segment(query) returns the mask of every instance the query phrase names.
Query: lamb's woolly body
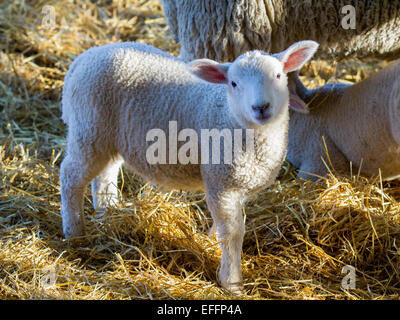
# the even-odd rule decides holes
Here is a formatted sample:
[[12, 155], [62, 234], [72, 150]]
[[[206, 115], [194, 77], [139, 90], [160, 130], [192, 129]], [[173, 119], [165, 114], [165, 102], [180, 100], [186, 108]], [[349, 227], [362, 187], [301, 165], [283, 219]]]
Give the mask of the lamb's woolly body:
[[[79, 56], [72, 64], [66, 76], [63, 91], [63, 119], [68, 124], [67, 154], [61, 165], [60, 176], [63, 228], [66, 236], [79, 236], [85, 231], [82, 219], [83, 195], [86, 186], [92, 181], [93, 206], [104, 212], [106, 205], [118, 200], [117, 180], [119, 167], [122, 162], [147, 180], [168, 187], [184, 189], [200, 189], [206, 192], [207, 204], [212, 216], [222, 248], [221, 264], [219, 278], [222, 285], [232, 291], [240, 290], [242, 280], [240, 263], [244, 229], [242, 207], [247, 198], [261, 188], [271, 185], [275, 180], [286, 152], [288, 123], [288, 94], [286, 71], [298, 68], [310, 58], [317, 48], [317, 43], [305, 41], [293, 45], [277, 58], [258, 51], [243, 55], [230, 64], [221, 64], [208, 60], [193, 61], [190, 71], [213, 84], [201, 81], [189, 72], [185, 63], [152, 47], [136, 43], [115, 44], [91, 49]], [[201, 129], [218, 130], [229, 130], [231, 137], [235, 137], [234, 129], [254, 129], [253, 149], [234, 155], [232, 163], [226, 163], [223, 158], [224, 150], [221, 145], [220, 154], [223, 160], [216, 164], [201, 158], [202, 154], [200, 149], [198, 163], [184, 165], [171, 159], [167, 148], [167, 164], [150, 164], [145, 154], [153, 141], [146, 141], [147, 134], [154, 129], [164, 132], [169, 143], [169, 132], [171, 123], [176, 124], [176, 132], [189, 128], [195, 130], [201, 140]], [[228, 80], [228, 75], [236, 77], [238, 82], [234, 87]], [[243, 131], [241, 145], [247, 145], [246, 135]], [[177, 150], [184, 143], [178, 141]]]
[[392, 179], [400, 176], [400, 83], [399, 77], [400, 71], [400, 61], [396, 61], [377, 73], [355, 85], [331, 84], [312, 90], [307, 90], [295, 74], [289, 74], [289, 88], [307, 103], [311, 104], [311, 113], [307, 115], [291, 112], [290, 117], [288, 151], [287, 156], [288, 160], [303, 171], [323, 175], [327, 173], [327, 169], [321, 159], [322, 157], [329, 166], [328, 160], [325, 156], [322, 137], [325, 139], [330, 159], [334, 168], [339, 171], [349, 172], [351, 160], [354, 174], [360, 170], [364, 174], [370, 176], [378, 175], [380, 168], [383, 179]]
[[[380, 1], [358, 0], [349, 2], [345, 0], [301, 1], [295, 0], [239, 0], [235, 1], [215, 0], [199, 0], [195, 1], [175, 0], [162, 0], [164, 11], [168, 24], [176, 39], [181, 45], [181, 57], [186, 60], [205, 57], [222, 61], [231, 60], [246, 51], [260, 49], [269, 52], [277, 52], [282, 50], [291, 43], [304, 39], [311, 39], [319, 42], [321, 46], [317, 54], [321, 57], [333, 57], [338, 59], [351, 56], [397, 58], [400, 54], [400, 44], [398, 40], [400, 36], [400, 1]], [[343, 7], [350, 4], [355, 7], [356, 14], [355, 23], [356, 29], [343, 29], [341, 22], [345, 15], [341, 11]]]
[[187, 128], [195, 129], [200, 137], [200, 129], [231, 129], [233, 137], [233, 129], [243, 129], [232, 115], [226, 105], [226, 95], [224, 85], [213, 85], [200, 81], [188, 72], [185, 63], [152, 47], [136, 43], [110, 45], [90, 49], [75, 60], [67, 74], [63, 94], [63, 118], [69, 126], [69, 135], [74, 134], [75, 130], [86, 134], [82, 139], [82, 148], [91, 148], [104, 151], [104, 158], [122, 156], [127, 166], [148, 180], [169, 188], [206, 190], [203, 184], [202, 171], [221, 177], [221, 183], [227, 186], [251, 190], [270, 185], [274, 181], [285, 153], [288, 112], [283, 112], [279, 118], [262, 130], [256, 130], [256, 153], [260, 158], [234, 162], [233, 165], [160, 165], [149, 164], [146, 160], [146, 151], [151, 143], [144, 140], [148, 131], [155, 128], [163, 130], [168, 135], [170, 121], [177, 121], [177, 131]]

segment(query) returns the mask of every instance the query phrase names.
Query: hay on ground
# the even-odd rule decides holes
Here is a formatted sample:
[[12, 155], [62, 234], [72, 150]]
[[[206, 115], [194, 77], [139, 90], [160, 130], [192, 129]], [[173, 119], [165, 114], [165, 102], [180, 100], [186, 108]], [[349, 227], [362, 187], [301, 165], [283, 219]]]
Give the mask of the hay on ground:
[[[0, 299], [236, 299], [216, 284], [216, 272], [221, 252], [215, 239], [207, 235], [212, 223], [202, 194], [176, 191], [164, 193], [123, 171], [120, 181], [121, 201], [118, 207], [107, 212], [104, 221], [97, 221], [88, 191], [85, 201], [85, 214], [87, 222], [87, 236], [75, 247], [63, 238], [60, 213], [59, 166], [64, 154], [66, 128], [60, 119], [60, 94], [65, 73], [72, 60], [80, 53], [93, 46], [119, 41], [139, 41], [149, 43], [176, 55], [179, 50], [168, 30], [158, 0], [124, 1], [14, 1], [0, 3], [0, 164], [1, 168], [0, 199]], [[317, 182], [295, 180], [295, 169], [286, 162], [274, 186], [263, 191], [245, 207], [246, 227], [242, 264], [245, 289], [241, 299], [398, 299], [400, 291], [400, 186], [398, 182], [382, 183], [379, 178], [369, 180], [359, 176], [343, 177], [334, 174]], [[310, 88], [330, 81], [357, 82], [384, 66], [385, 62], [342, 62], [314, 61], [302, 70], [302, 78]], [[356, 273], [356, 288], [346, 288], [341, 282], [347, 274], [346, 266], [352, 266]], [[47, 4], [55, 9], [55, 23], [50, 29], [42, 11]]]

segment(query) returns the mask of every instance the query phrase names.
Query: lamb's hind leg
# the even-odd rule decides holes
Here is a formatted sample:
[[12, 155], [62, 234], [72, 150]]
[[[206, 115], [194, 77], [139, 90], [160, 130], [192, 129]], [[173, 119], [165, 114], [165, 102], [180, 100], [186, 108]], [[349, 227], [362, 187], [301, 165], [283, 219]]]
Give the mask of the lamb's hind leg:
[[215, 193], [208, 189], [207, 194], [207, 204], [212, 216], [217, 234], [217, 238], [220, 243], [222, 250], [220, 269], [218, 274], [221, 285], [233, 293], [240, 293], [242, 288], [241, 255], [245, 226], [242, 211], [243, 196], [240, 192], [234, 191]]
[[115, 206], [118, 201], [118, 176], [120, 167], [123, 161], [121, 158], [117, 158], [110, 161], [99, 175], [92, 181], [91, 186], [92, 193], [93, 205], [96, 210], [97, 216], [101, 217], [109, 206]]
[[109, 157], [104, 155], [100, 155], [90, 151], [83, 147], [77, 150], [78, 143], [69, 144], [70, 149], [63, 161], [60, 168], [60, 182], [61, 204], [61, 211], [63, 227], [63, 232], [67, 238], [80, 236], [85, 233], [83, 215], [82, 215], [84, 195], [85, 190], [91, 180], [97, 176], [102, 171], [109, 161]]

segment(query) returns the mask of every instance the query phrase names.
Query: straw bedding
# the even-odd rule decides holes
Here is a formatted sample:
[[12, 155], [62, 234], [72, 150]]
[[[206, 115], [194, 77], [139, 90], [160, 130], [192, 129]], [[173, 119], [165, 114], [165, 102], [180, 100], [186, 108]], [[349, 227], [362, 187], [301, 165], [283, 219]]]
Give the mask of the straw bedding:
[[[60, 213], [59, 166], [64, 154], [66, 128], [60, 119], [60, 95], [64, 75], [71, 61], [80, 53], [93, 46], [119, 41], [138, 41], [148, 43], [176, 55], [179, 50], [168, 30], [158, 0], [122, 1], [63, 1], [9, 1], [0, 3], [0, 175], [0, 299], [9, 299], [340, 299], [398, 299], [400, 292], [400, 186], [398, 182], [385, 183], [378, 177], [369, 180], [355, 173], [350, 178], [336, 175], [333, 167], [331, 176], [317, 182], [294, 180], [295, 170], [286, 162], [275, 185], [261, 192], [245, 209], [247, 230], [244, 239], [242, 266], [245, 286], [243, 295], [235, 298], [216, 284], [216, 275], [220, 254], [216, 239], [207, 235], [212, 223], [202, 194], [177, 191], [165, 193], [122, 170], [120, 181], [121, 199], [119, 206], [107, 212], [104, 221], [97, 221], [88, 190], [85, 200], [85, 213], [87, 224], [87, 236], [72, 244], [63, 238]], [[301, 77], [310, 88], [330, 81], [357, 82], [386, 65], [385, 61], [347, 62], [314, 61], [302, 69]], [[355, 288], [345, 288], [342, 284], [344, 266], [354, 266], [356, 274]], [[56, 17], [54, 28], [47, 28], [42, 10], [45, 5], [54, 6]]]

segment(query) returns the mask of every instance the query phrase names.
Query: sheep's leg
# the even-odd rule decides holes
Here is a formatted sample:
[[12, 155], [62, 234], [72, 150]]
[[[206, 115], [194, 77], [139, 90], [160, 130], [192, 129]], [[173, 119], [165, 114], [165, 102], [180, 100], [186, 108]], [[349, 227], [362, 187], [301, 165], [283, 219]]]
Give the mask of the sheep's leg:
[[85, 233], [83, 215], [82, 216], [83, 207], [84, 193], [86, 188], [92, 179], [98, 175], [107, 163], [108, 161], [102, 157], [97, 157], [82, 150], [81, 151], [67, 154], [60, 167], [60, 182], [61, 204], [61, 210], [63, 229], [66, 238], [81, 236]]
[[[315, 155], [314, 157], [310, 156], [310, 157], [304, 160], [299, 169], [301, 169], [297, 176], [304, 178], [310, 178], [313, 180], [317, 180], [318, 176], [323, 177], [327, 175], [329, 171], [343, 173], [349, 173], [349, 162], [340, 150], [336, 146], [328, 136], [325, 140], [325, 144], [319, 146], [314, 152], [309, 152], [310, 155]], [[329, 160], [326, 154], [327, 149]], [[324, 146], [326, 146], [326, 150]]]
[[301, 178], [306, 179], [308, 178], [314, 181], [318, 180], [320, 176], [321, 177], [324, 177], [328, 172], [327, 168], [321, 159], [307, 159], [300, 166], [297, 178]]
[[239, 192], [231, 192], [216, 193], [207, 193], [207, 204], [212, 216], [217, 234], [217, 238], [220, 243], [222, 250], [222, 255], [219, 273], [219, 281], [223, 287], [235, 293], [240, 293], [242, 288], [241, 255], [245, 226], [242, 211], [243, 194]]
[[92, 193], [93, 205], [96, 210], [97, 216], [100, 217], [104, 214], [108, 206], [115, 206], [118, 201], [118, 176], [120, 167], [123, 161], [120, 159], [112, 160], [98, 176], [92, 181], [91, 186]]

